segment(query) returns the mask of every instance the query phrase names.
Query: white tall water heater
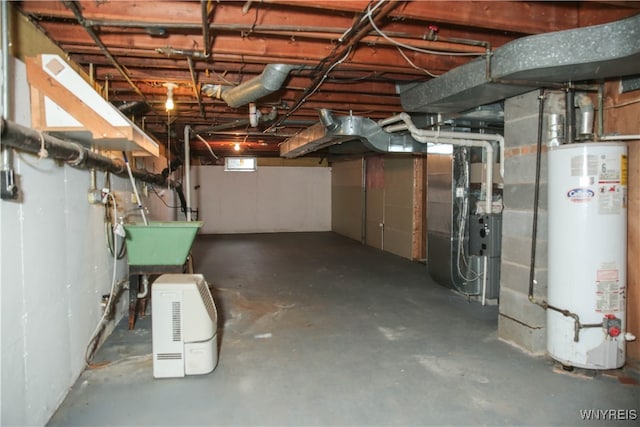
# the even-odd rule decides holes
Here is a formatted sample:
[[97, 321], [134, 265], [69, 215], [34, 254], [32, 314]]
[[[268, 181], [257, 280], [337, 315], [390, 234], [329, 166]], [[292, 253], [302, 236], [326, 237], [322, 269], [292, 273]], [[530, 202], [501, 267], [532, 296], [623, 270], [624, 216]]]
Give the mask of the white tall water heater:
[[[591, 142], [550, 147], [548, 154], [548, 296], [547, 301], [550, 306], [568, 311], [564, 314], [551, 308], [547, 310], [547, 349], [549, 354], [564, 365], [593, 369], [613, 369], [623, 366], [625, 359], [625, 319], [626, 297], [627, 146], [622, 143], [595, 143]], [[578, 316], [565, 315], [570, 313]]]

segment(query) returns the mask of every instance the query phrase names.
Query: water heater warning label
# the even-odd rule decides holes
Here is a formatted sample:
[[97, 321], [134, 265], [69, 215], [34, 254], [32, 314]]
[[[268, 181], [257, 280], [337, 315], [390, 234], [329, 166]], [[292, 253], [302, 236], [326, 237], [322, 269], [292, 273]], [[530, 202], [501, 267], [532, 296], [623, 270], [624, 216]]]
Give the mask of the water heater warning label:
[[598, 175], [598, 159], [596, 155], [579, 155], [571, 158], [571, 176], [594, 176]]
[[613, 263], [604, 263], [596, 273], [596, 311], [606, 313], [623, 311], [625, 308], [625, 299], [624, 286], [619, 283], [619, 271]]
[[603, 154], [599, 157], [598, 164], [598, 210], [599, 214], [620, 214], [626, 206], [626, 162], [618, 156], [608, 156]]
[[598, 173], [599, 175], [599, 181], [613, 181], [620, 182], [620, 160], [616, 157], [613, 158], [609, 156], [602, 155], [600, 161]]
[[617, 269], [613, 269], [607, 270], [602, 269], [597, 271], [597, 280], [598, 282], [607, 281], [617, 281], [619, 278], [619, 274]]
[[600, 183], [598, 189], [598, 214], [619, 214], [626, 205], [626, 192], [622, 186], [618, 183]]
[[619, 290], [619, 285], [614, 282], [600, 282], [597, 289], [603, 292], [596, 292], [596, 311], [605, 313], [618, 312], [624, 310], [624, 293]]

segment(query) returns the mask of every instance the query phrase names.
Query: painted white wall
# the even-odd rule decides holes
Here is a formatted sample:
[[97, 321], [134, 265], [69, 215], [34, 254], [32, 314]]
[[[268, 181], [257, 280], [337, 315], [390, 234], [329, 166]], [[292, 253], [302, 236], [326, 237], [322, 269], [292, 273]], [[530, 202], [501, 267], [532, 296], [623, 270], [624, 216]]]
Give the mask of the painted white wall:
[[[83, 369], [85, 347], [102, 314], [100, 305], [101, 295], [110, 293], [113, 259], [106, 249], [103, 221], [104, 211], [103, 205], [91, 205], [86, 201], [91, 179], [89, 172], [25, 153], [16, 153], [14, 165], [19, 181], [21, 201], [0, 201], [1, 352], [2, 388], [0, 425], [44, 425], [57, 408]], [[20, 124], [30, 126], [29, 90], [23, 63], [13, 60], [14, 110], [11, 118]], [[131, 200], [131, 184], [126, 180], [111, 176], [112, 188], [123, 202]], [[149, 201], [152, 219], [170, 219], [173, 212], [158, 208], [158, 201]], [[127, 276], [126, 259], [117, 262], [117, 280]], [[121, 318], [128, 300], [126, 292], [119, 304], [117, 319]], [[163, 168], [161, 159], [146, 159], [147, 167]], [[103, 185], [104, 173], [98, 172], [98, 187]]]
[[198, 190], [192, 190], [192, 205], [199, 209], [199, 219], [205, 221], [201, 233], [239, 233], [272, 232], [331, 231], [331, 169], [326, 167], [293, 167], [259, 166], [255, 172], [235, 172], [225, 171], [223, 166], [197, 166], [192, 169], [192, 188], [199, 185]]

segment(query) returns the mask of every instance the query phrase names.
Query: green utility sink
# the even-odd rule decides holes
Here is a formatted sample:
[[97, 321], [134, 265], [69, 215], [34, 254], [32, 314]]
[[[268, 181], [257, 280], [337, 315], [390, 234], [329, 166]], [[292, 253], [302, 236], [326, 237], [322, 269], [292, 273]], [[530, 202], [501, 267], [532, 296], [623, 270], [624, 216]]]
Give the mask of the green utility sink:
[[148, 227], [141, 223], [124, 224], [129, 265], [181, 265], [185, 263], [198, 229], [203, 225], [203, 221], [150, 221]]

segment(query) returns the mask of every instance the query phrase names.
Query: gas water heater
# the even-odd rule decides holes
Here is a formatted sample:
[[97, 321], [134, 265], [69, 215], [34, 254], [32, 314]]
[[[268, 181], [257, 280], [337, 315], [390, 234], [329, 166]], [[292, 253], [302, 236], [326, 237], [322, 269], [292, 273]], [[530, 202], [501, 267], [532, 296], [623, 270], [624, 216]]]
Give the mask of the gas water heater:
[[623, 366], [625, 358], [625, 333], [626, 275], [627, 167], [627, 146], [622, 143], [601, 143], [587, 142], [550, 147], [548, 154], [548, 272], [547, 349], [550, 356], [565, 365], [591, 369], [613, 369]]

